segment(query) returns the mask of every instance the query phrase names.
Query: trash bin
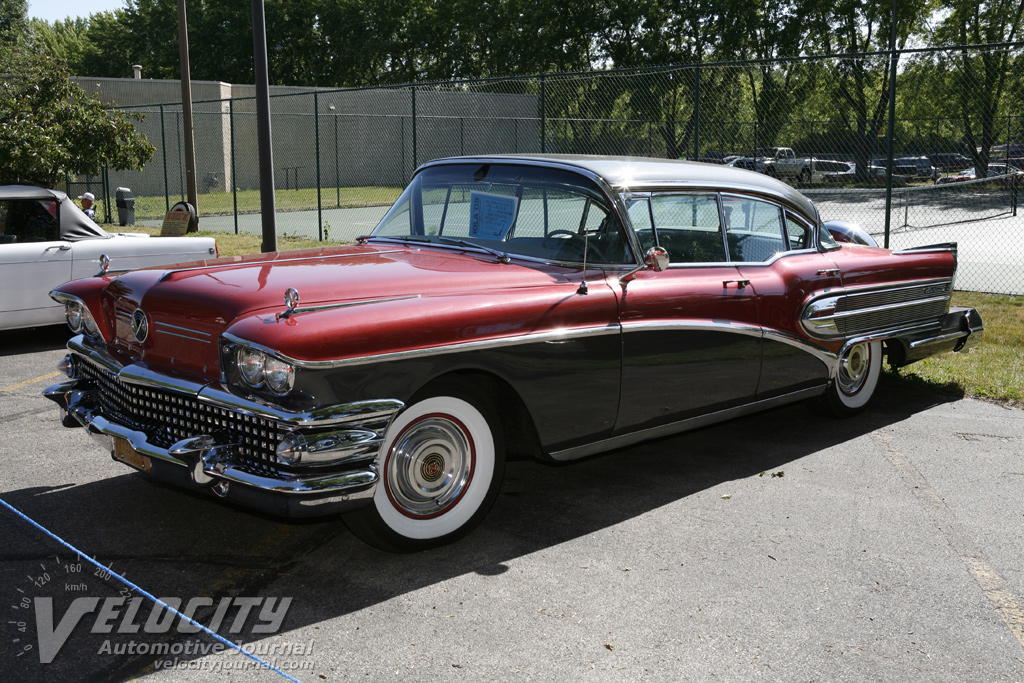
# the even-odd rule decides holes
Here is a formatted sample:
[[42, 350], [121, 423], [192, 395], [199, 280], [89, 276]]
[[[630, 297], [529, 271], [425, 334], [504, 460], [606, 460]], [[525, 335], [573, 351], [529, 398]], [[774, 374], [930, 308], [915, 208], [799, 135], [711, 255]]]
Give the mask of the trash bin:
[[119, 223], [120, 226], [135, 225], [135, 198], [130, 188], [122, 187], [118, 187], [115, 192], [115, 202], [117, 207]]

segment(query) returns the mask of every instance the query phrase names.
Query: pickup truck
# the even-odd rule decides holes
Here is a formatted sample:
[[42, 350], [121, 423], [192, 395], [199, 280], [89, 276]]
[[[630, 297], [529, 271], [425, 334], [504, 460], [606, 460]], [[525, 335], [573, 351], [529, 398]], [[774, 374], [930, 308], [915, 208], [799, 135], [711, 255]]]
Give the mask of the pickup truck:
[[812, 181], [813, 160], [808, 158], [797, 158], [791, 148], [780, 147], [782, 148], [768, 148], [762, 151], [770, 151], [775, 153], [767, 157], [764, 163], [764, 172], [771, 176], [781, 178], [797, 178], [802, 182], [808, 182]]

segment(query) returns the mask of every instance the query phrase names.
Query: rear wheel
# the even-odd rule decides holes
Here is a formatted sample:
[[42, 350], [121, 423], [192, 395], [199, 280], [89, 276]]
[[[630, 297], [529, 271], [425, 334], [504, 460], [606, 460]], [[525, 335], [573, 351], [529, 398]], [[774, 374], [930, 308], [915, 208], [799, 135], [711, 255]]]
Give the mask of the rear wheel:
[[799, 178], [801, 182], [806, 183], [810, 183], [811, 179], [811, 173], [809, 169], [805, 168], [800, 172]]
[[836, 375], [822, 396], [810, 405], [817, 411], [831, 414], [838, 417], [847, 417], [863, 412], [873, 397], [880, 377], [882, 360], [882, 341], [856, 343], [847, 350], [840, 359]]
[[367, 543], [391, 552], [413, 552], [443, 545], [464, 536], [483, 519], [498, 493], [504, 469], [504, 446], [500, 425], [486, 401], [468, 389], [457, 385], [448, 385], [414, 402], [397, 416], [387, 431], [380, 461], [379, 479], [372, 504], [346, 516], [346, 523], [353, 532]]

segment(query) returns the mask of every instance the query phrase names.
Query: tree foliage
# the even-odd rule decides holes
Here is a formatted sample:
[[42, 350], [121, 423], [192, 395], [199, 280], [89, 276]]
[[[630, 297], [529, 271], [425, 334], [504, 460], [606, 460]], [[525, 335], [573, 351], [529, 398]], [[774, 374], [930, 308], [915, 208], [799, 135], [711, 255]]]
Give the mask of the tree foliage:
[[66, 174], [94, 174], [109, 166], [120, 170], [139, 169], [152, 158], [155, 149], [134, 127], [128, 115], [106, 110], [96, 98], [88, 95], [70, 81], [67, 67], [60, 61], [39, 52], [21, 47], [0, 45], [0, 73], [6, 74], [0, 83], [0, 184], [23, 184], [53, 187]]

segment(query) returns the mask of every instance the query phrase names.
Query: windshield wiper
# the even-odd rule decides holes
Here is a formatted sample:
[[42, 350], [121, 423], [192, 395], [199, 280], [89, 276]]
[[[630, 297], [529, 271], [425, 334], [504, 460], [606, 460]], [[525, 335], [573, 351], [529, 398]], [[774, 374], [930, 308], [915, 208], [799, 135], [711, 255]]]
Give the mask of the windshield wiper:
[[509, 263], [511, 259], [507, 253], [482, 245], [465, 240], [445, 237], [438, 237], [438, 241], [448, 244], [457, 245], [482, 250], [496, 257], [500, 263]]

